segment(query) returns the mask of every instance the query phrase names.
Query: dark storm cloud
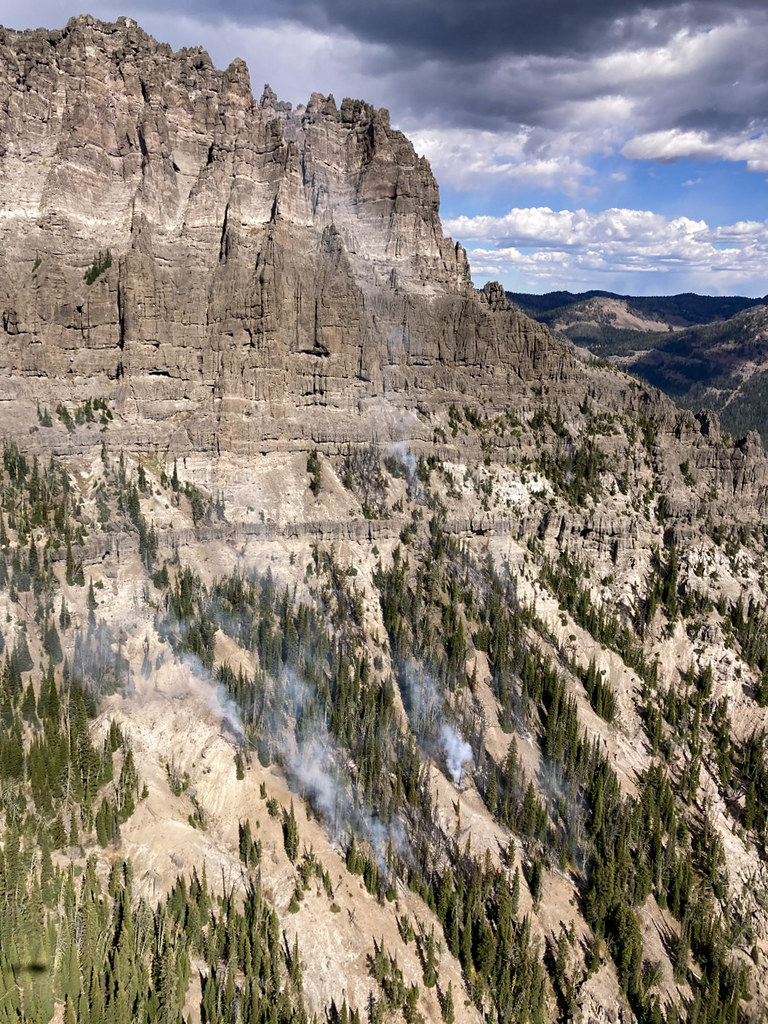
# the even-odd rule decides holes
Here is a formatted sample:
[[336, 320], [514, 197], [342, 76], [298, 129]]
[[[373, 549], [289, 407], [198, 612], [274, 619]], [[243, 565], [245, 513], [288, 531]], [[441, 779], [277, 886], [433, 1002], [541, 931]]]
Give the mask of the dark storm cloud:
[[755, 116], [746, 110], [719, 110], [713, 107], [705, 108], [695, 108], [687, 110], [675, 119], [675, 127], [685, 130], [699, 131], [704, 130], [721, 134], [750, 132], [755, 128]]
[[[330, 61], [315, 74], [319, 90], [330, 82], [345, 95], [365, 84], [365, 98], [390, 107], [396, 120], [410, 131], [421, 126], [448, 128], [467, 127], [503, 133], [521, 127], [557, 132], [573, 130], [602, 134], [601, 110], [609, 107], [611, 120], [621, 116], [624, 139], [665, 129], [696, 129], [727, 136], [762, 129], [761, 114], [768, 109], [768, 69], [762, 53], [768, 30], [768, 12], [764, 0], [737, 0], [731, 3], [621, 0], [430, 0], [384, 0], [375, 4], [354, 0], [274, 0], [166, 0], [164, 16], [178, 14], [220, 32], [272, 27], [285, 33], [319, 33], [331, 41]], [[137, 0], [129, 5], [136, 16], [157, 11], [151, 0]]]
[[[416, 51], [433, 59], [462, 63], [509, 54], [529, 54], [553, 56], [595, 54], [618, 48], [656, 45], [683, 26], [706, 29], [732, 19], [735, 15], [763, 9], [763, 2], [740, 0], [729, 4], [705, 2], [681, 3], [677, 0], [658, 0], [651, 4], [630, 0], [494, 0], [397, 0], [373, 3], [350, 0], [271, 0], [254, 5], [250, 0], [220, 0], [216, 4], [198, 0], [172, 0], [164, 5], [213, 23], [223, 17], [241, 24], [261, 24], [265, 19], [292, 20], [325, 32], [346, 32], [361, 40], [391, 47], [401, 52]], [[139, 6], [153, 9], [146, 1]]]
[[[239, 31], [273, 28], [285, 34], [284, 54], [248, 54], [256, 81], [262, 73], [254, 59], [291, 62], [291, 35], [315, 31], [335, 42], [325, 68], [313, 70], [319, 90], [330, 80], [352, 88], [363, 79], [370, 83], [365, 98], [391, 106], [394, 117], [410, 127], [420, 122], [447, 127], [464, 125], [500, 131], [513, 124], [567, 131], [577, 105], [589, 104], [604, 96], [623, 96], [632, 104], [638, 132], [677, 126], [731, 133], [746, 130], [750, 120], [768, 108], [768, 69], [763, 54], [768, 22], [765, 0], [734, 0], [730, 2], [658, 0], [648, 5], [637, 0], [418, 0], [217, 0], [166, 0], [161, 12], [154, 0], [126, 0], [124, 12], [145, 20], [179, 18], [198, 25], [202, 42], [210, 30], [228, 34], [236, 46]], [[705, 59], [686, 69], [691, 38], [712, 41]], [[117, 0], [97, 0], [93, 8], [121, 10]], [[60, 0], [39, 0], [38, 8], [60, 10]], [[631, 55], [646, 52], [645, 67], [632, 67]], [[665, 48], [669, 51], [666, 66], [660, 69], [655, 53]], [[16, 0], [0, 0], [0, 7], [17, 8]], [[611, 66], [611, 55], [622, 58]]]
[[[736, 0], [730, 3], [620, 0], [393, 0], [371, 3], [358, 0], [167, 0], [161, 9], [151, 0], [91, 0], [95, 14], [107, 18], [129, 13], [159, 38], [170, 38], [174, 45], [204, 43], [218, 64], [242, 55], [248, 61], [255, 89], [268, 80], [283, 98], [304, 103], [312, 90], [362, 98], [391, 110], [394, 121], [412, 136], [444, 183], [476, 188], [517, 178], [575, 194], [595, 187], [595, 169], [601, 157], [672, 161], [687, 158], [741, 162], [754, 171], [768, 165], [768, 70], [763, 45], [768, 35], [768, 7], [763, 0]], [[39, 0], [36, 12], [60, 10], [60, 0]], [[4, 5], [19, 14], [16, 0], [0, 0], [0, 21]]]

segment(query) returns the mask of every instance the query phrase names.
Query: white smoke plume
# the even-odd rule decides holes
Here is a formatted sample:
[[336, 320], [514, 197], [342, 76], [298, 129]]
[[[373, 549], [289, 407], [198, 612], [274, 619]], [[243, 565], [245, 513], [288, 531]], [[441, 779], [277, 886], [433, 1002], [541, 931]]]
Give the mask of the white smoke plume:
[[585, 869], [583, 844], [587, 829], [587, 808], [576, 787], [568, 784], [568, 780], [564, 778], [563, 769], [546, 757], [542, 756], [537, 775], [552, 821], [559, 830], [559, 843], [568, 850], [571, 860], [581, 869]]
[[440, 728], [440, 736], [448, 770], [456, 786], [461, 782], [463, 767], [466, 763], [473, 761], [473, 752], [470, 744], [460, 736], [453, 726], [444, 721]]
[[151, 671], [148, 679], [154, 690], [146, 695], [151, 699], [154, 693], [173, 698], [192, 696], [206, 705], [210, 711], [221, 724], [222, 728], [230, 733], [236, 742], [241, 743], [244, 737], [244, 729], [239, 709], [236, 704], [227, 694], [224, 686], [216, 683], [196, 656], [186, 653], [169, 659], [162, 655]]
[[[316, 698], [310, 687], [291, 672], [286, 672], [280, 681], [282, 685], [283, 711], [288, 720], [272, 724], [277, 748], [289, 771], [296, 781], [301, 792], [334, 829], [338, 833], [340, 823], [344, 825], [349, 817], [349, 795], [339, 779], [334, 764], [334, 745], [324, 721], [313, 717]], [[299, 739], [292, 725], [293, 721], [298, 727]]]
[[239, 709], [234, 701], [227, 695], [225, 687], [219, 683], [215, 690], [215, 699], [209, 702], [212, 711], [221, 718], [222, 726], [231, 731], [239, 743], [243, 741], [244, 735], [244, 730]]
[[289, 773], [297, 784], [299, 792], [324, 819], [333, 837], [337, 839], [345, 835], [355, 835], [366, 839], [372, 848], [381, 871], [388, 874], [387, 854], [390, 847], [401, 855], [408, 855], [409, 848], [405, 832], [397, 819], [387, 823], [378, 820], [375, 813], [354, 799], [354, 790], [342, 767], [343, 756], [329, 731], [325, 720], [317, 715], [317, 696], [311, 686], [290, 672], [285, 672], [279, 681], [284, 699], [283, 708], [289, 722], [274, 723], [273, 729], [278, 750]]
[[338, 832], [340, 821], [346, 823], [349, 812], [347, 792], [340, 784], [334, 773], [329, 746], [320, 735], [316, 735], [282, 752], [286, 765], [297, 783], [301, 793], [332, 827], [334, 833]]
[[412, 729], [420, 741], [428, 743], [436, 738], [445, 760], [447, 769], [455, 785], [459, 785], [462, 777], [464, 765], [474, 760], [471, 746], [446, 719], [444, 713], [444, 702], [430, 675], [417, 669], [415, 665], [410, 663], [405, 666], [401, 676], [404, 683], [406, 709]]
[[[386, 822], [379, 820], [374, 809], [364, 807], [355, 797], [354, 785], [346, 769], [344, 753], [337, 746], [319, 709], [318, 697], [313, 687], [290, 671], [284, 671], [279, 678], [272, 680], [273, 694], [272, 708], [259, 728], [269, 736], [296, 789], [325, 822], [333, 838], [339, 842], [352, 835], [366, 840], [370, 845], [383, 875], [389, 875], [387, 857], [390, 849], [404, 858], [411, 854], [405, 831], [399, 821]], [[151, 668], [144, 695], [146, 699], [192, 697], [204, 703], [235, 743], [252, 746], [244, 726], [239, 707], [195, 656], [187, 653], [171, 656], [166, 647]]]
[[416, 477], [416, 473], [417, 465], [416, 460], [406, 441], [399, 441], [388, 447], [388, 454], [402, 463], [405, 468], [409, 485], [413, 483]]

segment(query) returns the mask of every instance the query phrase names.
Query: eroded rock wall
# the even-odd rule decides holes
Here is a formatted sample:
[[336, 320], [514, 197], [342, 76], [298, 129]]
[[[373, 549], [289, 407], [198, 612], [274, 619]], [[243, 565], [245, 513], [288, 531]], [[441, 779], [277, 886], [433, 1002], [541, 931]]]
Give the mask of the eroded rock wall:
[[[0, 296], [3, 331], [0, 372], [24, 380], [46, 378], [69, 394], [125, 387], [150, 419], [193, 402], [212, 425], [251, 406], [250, 428], [257, 436], [265, 419], [285, 422], [297, 406], [354, 408], [366, 397], [409, 392], [465, 391], [472, 380], [503, 388], [512, 380], [562, 376], [573, 363], [568, 346], [508, 306], [500, 288], [479, 295], [473, 289], [464, 250], [442, 235], [437, 186], [427, 163], [389, 122], [388, 113], [363, 103], [314, 95], [293, 113], [267, 88], [256, 102], [243, 61], [218, 72], [203, 50], [170, 51], [125, 18], [113, 26], [81, 17], [59, 32], [0, 33], [0, 243]], [[84, 276], [108, 250], [112, 263], [90, 285]]]

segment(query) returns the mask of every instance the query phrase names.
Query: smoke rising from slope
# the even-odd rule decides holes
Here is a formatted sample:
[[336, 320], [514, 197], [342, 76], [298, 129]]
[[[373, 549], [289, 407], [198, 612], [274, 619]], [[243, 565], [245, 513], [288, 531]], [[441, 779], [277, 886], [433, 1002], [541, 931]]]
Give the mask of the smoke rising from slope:
[[195, 655], [189, 653], [185, 653], [168, 660], [163, 655], [158, 664], [151, 670], [150, 677], [155, 692], [171, 698], [191, 696], [203, 702], [225, 730], [229, 732], [239, 744], [244, 738], [244, 729], [239, 709], [235, 702], [229, 697], [224, 686], [217, 683]]
[[408, 446], [408, 442], [403, 440], [396, 443], [388, 447], [388, 454], [402, 463], [406, 470], [409, 485], [412, 484], [416, 474], [417, 465], [415, 457]]
[[378, 820], [375, 811], [362, 805], [355, 797], [355, 787], [343, 767], [343, 754], [332, 736], [324, 719], [317, 714], [317, 696], [313, 688], [289, 670], [274, 684], [281, 689], [284, 717], [270, 724], [276, 739], [277, 749], [290, 775], [295, 781], [300, 793], [326, 822], [333, 838], [338, 840], [345, 835], [361, 837], [369, 842], [375, 854], [380, 870], [387, 872], [387, 851], [390, 846], [403, 856], [408, 853], [408, 842], [403, 828], [397, 819], [387, 823]]
[[459, 785], [464, 764], [473, 761], [473, 752], [470, 744], [460, 736], [453, 726], [444, 721], [440, 728], [440, 738], [448, 770], [455, 784]]
[[[382, 874], [388, 875], [387, 857], [390, 850], [408, 857], [409, 846], [405, 831], [398, 820], [381, 821], [374, 807], [367, 806], [357, 789], [354, 766], [348, 764], [347, 756], [335, 741], [325, 717], [321, 701], [314, 686], [288, 669], [262, 679], [257, 726], [253, 735], [247, 723], [253, 721], [253, 709], [241, 711], [240, 707], [195, 655], [183, 654], [171, 658], [164, 655], [151, 671], [150, 687], [169, 697], [192, 696], [202, 701], [221, 723], [222, 730], [234, 740], [277, 760], [284, 767], [292, 789], [304, 798], [326, 825], [332, 838], [343, 844], [353, 835], [370, 843]], [[226, 609], [219, 608], [215, 617], [217, 622], [227, 617]], [[231, 632], [237, 636], [240, 624], [232, 619]]]
[[[289, 721], [276, 722], [274, 732], [278, 750], [301, 792], [337, 833], [340, 820], [343, 827], [350, 818], [349, 796], [334, 767], [333, 757], [335, 746], [324, 722], [310, 714], [315, 708], [316, 699], [309, 686], [287, 671], [281, 681], [283, 688], [283, 709]], [[292, 727], [290, 720], [296, 721], [296, 728]]]
[[414, 664], [407, 664], [400, 673], [404, 691], [406, 709], [411, 727], [418, 738], [428, 744], [437, 740], [448, 770], [455, 785], [460, 785], [464, 765], [474, 760], [471, 746], [444, 716], [444, 701], [429, 674], [418, 670]]

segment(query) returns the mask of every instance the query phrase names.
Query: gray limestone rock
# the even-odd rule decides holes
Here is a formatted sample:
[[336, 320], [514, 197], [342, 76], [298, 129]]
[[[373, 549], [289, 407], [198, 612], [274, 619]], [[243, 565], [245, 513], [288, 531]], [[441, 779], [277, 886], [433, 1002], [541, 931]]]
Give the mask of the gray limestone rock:
[[[129, 384], [150, 417], [153, 402], [234, 398], [260, 405], [355, 404], [367, 396], [433, 389], [437, 378], [449, 389], [466, 390], [468, 379], [520, 379], [562, 375], [573, 362], [568, 346], [509, 308], [496, 291], [473, 292], [464, 250], [443, 236], [438, 213], [438, 190], [428, 164], [382, 112], [366, 104], [313, 94], [306, 108], [293, 114], [266, 86], [259, 102], [251, 94], [248, 71], [241, 60], [217, 72], [203, 50], [169, 51], [125, 18], [111, 26], [87, 17], [72, 20], [63, 32], [0, 33], [0, 199], [5, 215], [0, 223], [0, 289], [4, 343], [0, 357], [3, 374], [56, 380], [73, 391]], [[111, 253], [111, 266], [87, 284], [100, 253]]]
[[[252, 96], [248, 69], [239, 59], [220, 72], [200, 47], [173, 52], [125, 17], [112, 25], [81, 16], [60, 32], [0, 30], [0, 373], [4, 394], [50, 403], [100, 394], [127, 410], [147, 437], [157, 422], [180, 445], [248, 453], [267, 442], [340, 445], [353, 439], [388, 437], [401, 416], [467, 400], [528, 413], [545, 399], [573, 411], [587, 398], [604, 409], [654, 420], [659, 461], [679, 465], [682, 446], [696, 472], [737, 501], [764, 508], [767, 473], [760, 443], [750, 438], [735, 450], [722, 440], [716, 418], [681, 413], [657, 393], [616, 374], [579, 362], [570, 344], [512, 307], [498, 283], [474, 290], [465, 251], [441, 232], [438, 189], [428, 163], [382, 111], [360, 101], [314, 95], [294, 112], [266, 85], [259, 101]], [[12, 410], [0, 425], [13, 433]]]

